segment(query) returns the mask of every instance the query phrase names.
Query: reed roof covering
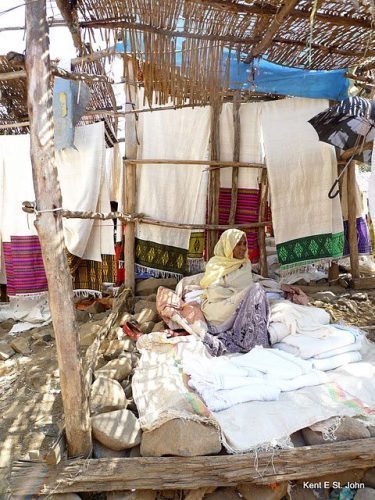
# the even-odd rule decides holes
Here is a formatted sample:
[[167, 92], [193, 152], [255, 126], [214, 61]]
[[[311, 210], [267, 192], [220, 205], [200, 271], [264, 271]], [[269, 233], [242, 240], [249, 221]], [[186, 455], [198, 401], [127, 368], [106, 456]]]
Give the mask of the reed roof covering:
[[[80, 20], [79, 27], [93, 30], [100, 27], [108, 35], [108, 30], [114, 30], [117, 38], [124, 39], [134, 59], [134, 71], [136, 71], [136, 60], [141, 63], [146, 95], [151, 97], [153, 90], [159, 90], [162, 102], [169, 95], [180, 101], [183, 96], [198, 101], [203, 101], [217, 89], [226, 87], [225, 59], [227, 55], [226, 47], [246, 57], [248, 63], [258, 56], [265, 55], [270, 61], [289, 66], [303, 67], [311, 69], [329, 69], [344, 68], [356, 65], [375, 55], [375, 41], [372, 36], [375, 10], [374, 0], [128, 0], [77, 0], [73, 18]], [[176, 63], [177, 52], [181, 53], [181, 63]]]
[[[10, 79], [0, 79], [0, 125], [4, 125], [28, 121], [27, 98], [27, 86], [25, 77]], [[114, 109], [116, 104], [111, 85], [102, 81], [93, 81], [87, 80], [86, 83], [90, 86], [91, 98], [86, 111]], [[95, 75], [105, 74], [100, 62], [96, 61], [88, 61], [75, 65], [75, 72], [84, 72]], [[6, 56], [2, 55], [0, 58], [0, 74], [17, 72], [23, 69], [23, 65], [17, 66], [9, 62]], [[28, 127], [15, 127], [0, 131], [0, 133], [9, 134], [28, 133]], [[106, 117], [106, 124], [110, 131], [116, 132], [117, 128], [117, 119], [110, 117]], [[82, 123], [92, 123], [101, 119], [103, 116], [91, 114], [88, 116], [84, 116], [81, 121]]]

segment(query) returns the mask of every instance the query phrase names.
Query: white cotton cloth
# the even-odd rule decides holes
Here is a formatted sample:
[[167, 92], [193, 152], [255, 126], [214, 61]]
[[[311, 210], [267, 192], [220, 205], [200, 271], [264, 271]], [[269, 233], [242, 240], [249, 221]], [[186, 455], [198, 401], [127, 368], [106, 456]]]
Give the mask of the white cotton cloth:
[[[56, 152], [56, 158], [59, 178], [62, 194], [63, 207], [70, 210], [89, 211], [110, 211], [109, 187], [106, 183], [105, 168], [105, 153], [104, 122], [97, 123], [75, 128], [75, 145], [77, 149], [67, 149]], [[113, 235], [113, 222], [78, 219], [64, 219], [64, 235], [67, 248], [70, 253], [84, 259], [101, 261], [101, 254], [114, 254]]]
[[307, 306], [293, 303], [287, 300], [282, 300], [271, 304], [270, 326], [269, 330], [272, 344], [280, 342], [288, 335], [304, 334], [308, 336], [319, 338], [323, 338], [332, 332], [326, 329], [324, 327], [330, 323], [330, 314], [323, 309], [311, 306]]
[[[260, 117], [261, 103], [246, 103], [240, 105], [240, 161], [250, 163], [264, 163], [264, 158], [260, 121]], [[220, 119], [220, 159], [224, 161], [233, 161], [234, 136], [233, 117], [233, 103], [223, 103]], [[260, 175], [261, 171], [259, 169], [245, 168], [240, 168], [239, 173], [238, 184], [239, 188], [258, 188]], [[225, 168], [220, 170], [220, 183], [223, 188], [232, 188], [232, 168]]]
[[362, 360], [362, 356], [360, 352], [355, 352], [347, 352], [343, 354], [340, 354], [323, 359], [314, 359], [313, 364], [314, 367], [319, 370], [326, 371], [332, 370], [350, 363], [357, 362]]
[[337, 165], [334, 147], [319, 141], [316, 130], [307, 122], [310, 118], [329, 107], [328, 99], [285, 98], [281, 100], [262, 103], [261, 117], [266, 161], [269, 179], [272, 204], [272, 218], [276, 244], [313, 235], [343, 232], [343, 226], [339, 196], [332, 200], [328, 198], [328, 192], [337, 176]]
[[[207, 166], [202, 165], [141, 165], [137, 166], [137, 211], [155, 219], [181, 223], [191, 223], [204, 224], [206, 215], [206, 205], [208, 178]], [[210, 107], [201, 107], [193, 109], [189, 108], [161, 111], [157, 113], [144, 113], [139, 115], [138, 134], [140, 145], [137, 156], [142, 159], [207, 160], [209, 152], [210, 118]], [[138, 224], [135, 235], [140, 239], [179, 248], [188, 249], [191, 230], [161, 227], [145, 224]]]
[[359, 331], [351, 330], [344, 330], [340, 328], [336, 328], [335, 325], [328, 325], [324, 327], [326, 332], [327, 331], [331, 332], [325, 338], [313, 337], [304, 334], [296, 335], [290, 335], [284, 338], [283, 342], [272, 345], [274, 348], [293, 354], [303, 359], [308, 360], [324, 353], [330, 352], [332, 355], [336, 355], [336, 350], [341, 350], [343, 347], [356, 345], [355, 350], [358, 350], [358, 343], [361, 343], [362, 335]]

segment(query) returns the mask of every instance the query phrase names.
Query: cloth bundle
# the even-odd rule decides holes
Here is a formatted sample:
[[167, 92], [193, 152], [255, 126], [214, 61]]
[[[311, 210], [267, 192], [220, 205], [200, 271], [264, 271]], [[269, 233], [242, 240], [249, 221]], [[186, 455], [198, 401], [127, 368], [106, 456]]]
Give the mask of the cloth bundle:
[[296, 305], [285, 300], [271, 305], [271, 322], [269, 328], [270, 340], [274, 348], [290, 353], [303, 359], [311, 361], [315, 368], [324, 371], [328, 371], [348, 363], [360, 361], [361, 357], [360, 351], [362, 346], [363, 334], [357, 329], [341, 325], [329, 324], [329, 314], [322, 309], [309, 306]]
[[184, 357], [184, 372], [190, 375], [189, 385], [201, 395], [207, 406], [212, 411], [221, 411], [237, 404], [253, 401], [272, 401], [278, 399], [281, 391], [292, 391], [304, 387], [318, 385], [327, 382], [325, 374], [313, 369], [311, 362], [307, 362], [285, 352], [268, 349], [257, 346], [246, 354], [221, 357], [203, 361], [195, 357]]

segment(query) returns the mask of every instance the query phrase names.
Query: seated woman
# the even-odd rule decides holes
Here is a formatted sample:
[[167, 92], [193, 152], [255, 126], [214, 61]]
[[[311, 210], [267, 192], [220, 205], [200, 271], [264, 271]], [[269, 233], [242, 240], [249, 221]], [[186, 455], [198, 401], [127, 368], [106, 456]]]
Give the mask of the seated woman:
[[252, 267], [248, 257], [247, 240], [245, 232], [235, 229], [229, 229], [223, 233], [214, 250], [214, 255], [207, 264], [206, 271], [200, 284], [205, 291], [205, 297], [201, 306], [202, 311], [208, 324], [208, 330], [203, 340], [211, 354], [216, 356], [226, 353], [247, 352], [257, 345], [270, 347], [267, 330], [269, 317], [269, 308], [266, 291], [279, 298], [285, 297], [297, 303], [307, 304], [307, 296], [297, 287], [286, 285], [279, 286], [277, 282], [263, 278], [252, 273]]

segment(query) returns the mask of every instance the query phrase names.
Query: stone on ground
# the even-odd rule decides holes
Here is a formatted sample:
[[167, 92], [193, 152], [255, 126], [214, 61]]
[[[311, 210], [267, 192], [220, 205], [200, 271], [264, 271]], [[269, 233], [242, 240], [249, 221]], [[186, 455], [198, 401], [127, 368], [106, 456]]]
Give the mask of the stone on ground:
[[10, 343], [11, 348], [18, 353], [22, 354], [23, 355], [29, 354], [31, 352], [30, 350], [28, 341], [24, 338], [23, 337], [19, 337], [14, 340]]
[[155, 325], [155, 324], [153, 321], [149, 321], [142, 324], [141, 325], [141, 329], [144, 334], [147, 334], [152, 332]]
[[[370, 431], [368, 429], [363, 423], [356, 419], [349, 417], [344, 417], [342, 420], [340, 425], [334, 434], [337, 442], [344, 441], [359, 439], [363, 439], [371, 437]], [[323, 444], [328, 442], [323, 436], [321, 432], [314, 431], [310, 428], [306, 428], [301, 431], [305, 440], [308, 445]]]
[[100, 443], [109, 448], [115, 450], [122, 450], [134, 447], [140, 443], [142, 433], [138, 419], [128, 410], [124, 409], [111, 412], [100, 414], [91, 418], [91, 420], [93, 435]]
[[360, 489], [358, 490], [355, 496], [355, 500], [375, 500], [375, 489], [366, 487], [362, 489]]
[[156, 323], [153, 328], [152, 332], [157, 332], [164, 331], [166, 327], [165, 323], [163, 321], [159, 321], [161, 322]]
[[299, 447], [306, 446], [306, 443], [304, 439], [303, 435], [301, 431], [299, 431], [292, 433], [290, 436], [290, 438], [294, 447]]
[[121, 381], [127, 377], [131, 373], [132, 369], [132, 365], [131, 358], [127, 357], [122, 357], [124, 358], [117, 359], [110, 361], [101, 368], [95, 371], [95, 378], [99, 378], [100, 376], [109, 378]]
[[110, 449], [103, 445], [99, 442], [94, 439], [93, 442], [93, 456], [98, 459], [101, 458], [123, 458], [128, 456], [128, 450], [124, 450], [118, 451]]
[[174, 278], [160, 279], [152, 278], [147, 279], [138, 282], [135, 287], [136, 295], [148, 296], [157, 292], [158, 288], [162, 286], [166, 288], [175, 289], [178, 281]]
[[0, 342], [0, 360], [2, 360], [4, 361], [10, 358], [11, 357], [15, 354], [15, 350], [8, 344], [4, 342]]
[[182, 419], [174, 419], [165, 423], [158, 428], [151, 431], [144, 432], [142, 436], [141, 451], [141, 456], [161, 456], [165, 455], [188, 456], [196, 456], [214, 454], [219, 453], [221, 449], [220, 432], [213, 426], [190, 420]]
[[104, 358], [110, 360], [117, 358], [125, 349], [126, 344], [124, 340], [111, 340], [106, 347], [106, 349], [104, 353]]
[[154, 322], [154, 323], [158, 320], [158, 316], [157, 312], [156, 312], [151, 309], [143, 309], [142, 311], [134, 315], [134, 318], [142, 325], [143, 323], [150, 322]]
[[62, 494], [53, 494], [46, 496], [42, 495], [37, 498], [40, 498], [44, 499], [61, 500], [81, 500], [81, 498], [78, 494], [72, 493], [66, 493]]
[[367, 470], [364, 475], [363, 480], [364, 484], [368, 487], [375, 488], [375, 467]]
[[81, 346], [88, 346], [92, 344], [96, 338], [98, 332], [101, 326], [94, 323], [84, 323], [79, 327], [78, 332], [79, 337]]
[[96, 315], [97, 314], [103, 313], [106, 311], [106, 307], [100, 302], [95, 301], [95, 302], [85, 309], [85, 310], [87, 313]]
[[157, 303], [146, 300], [138, 300], [135, 305], [134, 311], [135, 313], [139, 313], [144, 309], [150, 309], [154, 311], [155, 312], [157, 312], [156, 304]]
[[[204, 500], [238, 500], [241, 498], [235, 488], [218, 488], [217, 490], [209, 494], [204, 496]], [[256, 498], [258, 497], [253, 497]]]
[[288, 482], [284, 482], [280, 483], [276, 483], [271, 486], [261, 486], [250, 484], [241, 484], [237, 486], [237, 489], [242, 496], [246, 500], [250, 500], [254, 499], [261, 500], [281, 500], [287, 494]]
[[110, 378], [98, 377], [91, 387], [90, 394], [90, 409], [91, 413], [101, 413], [126, 408], [127, 402], [124, 391], [119, 382]]

